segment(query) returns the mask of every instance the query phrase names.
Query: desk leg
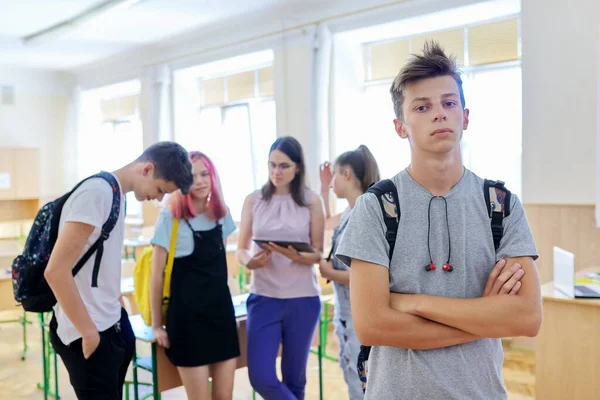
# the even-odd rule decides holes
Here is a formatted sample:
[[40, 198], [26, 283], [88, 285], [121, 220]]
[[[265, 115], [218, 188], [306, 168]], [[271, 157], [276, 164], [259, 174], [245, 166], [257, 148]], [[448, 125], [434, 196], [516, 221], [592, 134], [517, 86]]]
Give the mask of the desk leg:
[[139, 400], [138, 378], [137, 367], [137, 351], [135, 348], [134, 353], [133, 362], [133, 374], [134, 394], [134, 400]]
[[[57, 355], [53, 349], [49, 339], [49, 333], [46, 326], [45, 315], [39, 312], [38, 317], [42, 332], [42, 341], [43, 383], [37, 385], [38, 388], [44, 391], [44, 400], [46, 400], [50, 397], [54, 397], [56, 400], [60, 400], [59, 392], [58, 373], [58, 366]], [[54, 391], [50, 389], [51, 371], [52, 366], [54, 369]]]
[[[39, 313], [39, 320], [41, 328], [42, 352], [43, 360], [42, 358], [43, 368], [43, 386], [42, 388], [44, 392], [44, 400], [48, 400], [49, 390], [49, 366], [47, 360], [48, 353], [47, 353], [46, 330], [45, 332], [44, 319], [43, 314]], [[40, 387], [39, 383], [37, 387]]]
[[55, 383], [54, 392], [54, 396], [56, 400], [60, 400], [59, 390], [58, 371], [57, 353], [51, 348], [50, 342], [49, 344], [50, 348], [54, 361], [54, 385]]
[[131, 258], [129, 254], [129, 248], [128, 246], [124, 246], [123, 251], [123, 256], [125, 260], [130, 260]]
[[325, 301], [324, 306], [324, 312], [323, 335], [323, 347], [322, 354], [325, 359], [336, 362], [339, 361], [337, 357], [329, 355], [327, 352], [327, 328], [329, 324], [334, 320], [329, 317], [329, 309], [331, 305]]
[[327, 355], [326, 347], [327, 341], [327, 329], [329, 321], [329, 305], [326, 301], [323, 305], [323, 312], [321, 324], [320, 340], [319, 344], [321, 348], [321, 355], [322, 357]]
[[323, 356], [321, 348], [321, 346], [319, 346], [318, 354], [319, 360], [319, 399], [323, 400]]
[[23, 351], [21, 359], [25, 360], [27, 356], [28, 347], [27, 342], [27, 324], [29, 323], [27, 320], [27, 316], [25, 311], [24, 310], [21, 318], [20, 321], [21, 325], [22, 323], [23, 344]]
[[[319, 330], [319, 337], [318, 354], [318, 358], [319, 380], [319, 396], [320, 400], [323, 400], [323, 372], [322, 368], [323, 346], [323, 329], [320, 325]], [[323, 321], [319, 324], [323, 326]]]
[[[318, 343], [320, 343], [321, 357], [328, 360], [336, 362], [338, 361], [338, 358], [327, 353], [327, 328], [329, 324], [333, 319], [329, 318], [329, 310], [330, 304], [324, 301], [322, 313], [320, 317], [318, 329], [319, 329], [319, 335], [322, 335], [322, 340]], [[319, 355], [319, 349], [315, 350], [313, 347], [309, 350], [312, 354]]]
[[157, 355], [157, 346], [155, 342], [153, 342], [151, 347], [152, 351], [152, 369], [153, 391], [153, 395], [155, 400], [160, 400], [161, 398], [158, 385], [158, 378]]
[[246, 288], [247, 282], [246, 270], [244, 266], [240, 265], [239, 273], [238, 276], [238, 280], [240, 291], [240, 293], [245, 293], [247, 292]]

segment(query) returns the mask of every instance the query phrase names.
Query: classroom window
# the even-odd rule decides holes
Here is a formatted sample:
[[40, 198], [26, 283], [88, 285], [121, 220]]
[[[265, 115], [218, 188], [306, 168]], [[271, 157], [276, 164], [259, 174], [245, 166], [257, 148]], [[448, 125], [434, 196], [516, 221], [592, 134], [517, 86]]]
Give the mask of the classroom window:
[[[244, 69], [240, 65], [244, 63], [239, 58], [227, 64], [219, 63], [218, 71], [208, 66], [195, 67], [175, 73], [175, 139], [188, 149], [202, 151], [210, 157], [216, 166], [222, 185], [225, 199], [234, 220], [239, 221], [245, 197], [253, 191], [260, 188], [268, 179], [267, 160], [268, 151], [276, 137], [276, 108], [274, 97], [272, 59], [272, 52], [268, 52], [266, 61], [263, 52], [260, 61], [245, 59], [244, 61], [258, 66]], [[238, 70], [234, 73], [222, 74], [228, 68]]]
[[[521, 155], [522, 151], [521, 116], [521, 64], [518, 4], [510, 0], [498, 0], [486, 10], [486, 4], [476, 5], [477, 9], [455, 9], [392, 24], [343, 33], [336, 39], [338, 63], [334, 76], [335, 106], [335, 123], [333, 131], [333, 157], [364, 143], [370, 148], [378, 162], [382, 178], [392, 177], [410, 164], [410, 150], [408, 141], [399, 138], [392, 122], [395, 117], [389, 90], [394, 78], [410, 54], [420, 51], [426, 39], [433, 39], [440, 43], [447, 52], [455, 56], [462, 75], [466, 105], [470, 110], [470, 122], [461, 142], [464, 166], [484, 178], [505, 181], [508, 188], [517, 195], [521, 196]], [[360, 66], [348, 64], [348, 60], [355, 59], [359, 52], [363, 61]], [[347, 206], [344, 201], [336, 201], [335, 206], [338, 212]], [[504, 15], [495, 15], [500, 6], [504, 6]], [[395, 32], [400, 32], [401, 37], [389, 37]]]
[[520, 197], [522, 185], [521, 171], [522, 147], [522, 125], [521, 66], [515, 66], [495, 70], [472, 72], [467, 74], [463, 77], [466, 106], [470, 109], [469, 127], [464, 133], [462, 144], [462, 152], [464, 165], [483, 178], [505, 181], [508, 189]]
[[235, 220], [239, 221], [244, 199], [248, 194], [262, 186], [267, 181], [267, 155], [272, 142], [276, 139], [275, 128], [275, 101], [265, 101], [256, 103], [206, 108], [199, 112], [196, 125], [198, 130], [181, 141], [186, 148], [200, 150], [209, 156], [217, 168], [226, 201]]
[[[82, 179], [101, 170], [113, 171], [126, 165], [138, 157], [143, 152], [143, 132], [139, 112], [139, 98], [140, 86], [139, 81], [131, 81], [83, 92], [81, 98], [80, 128], [78, 135], [78, 178]], [[142, 203], [136, 200], [134, 192], [126, 194], [127, 217], [139, 219], [142, 215]]]

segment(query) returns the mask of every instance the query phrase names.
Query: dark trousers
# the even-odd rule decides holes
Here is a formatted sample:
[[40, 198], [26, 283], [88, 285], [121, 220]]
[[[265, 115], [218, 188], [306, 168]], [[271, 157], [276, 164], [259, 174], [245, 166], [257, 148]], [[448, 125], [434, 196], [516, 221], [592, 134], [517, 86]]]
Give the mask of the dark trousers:
[[69, 374], [70, 382], [79, 400], [117, 400], [122, 399], [123, 386], [128, 367], [133, 357], [135, 349], [135, 337], [129, 321], [127, 312], [122, 308], [120, 321], [108, 329], [100, 333], [100, 343], [92, 355], [86, 360], [83, 355], [82, 348], [82, 339], [77, 340], [68, 345], [64, 345], [56, 333], [57, 323], [53, 316], [50, 325], [50, 340], [55, 351], [61, 358]]

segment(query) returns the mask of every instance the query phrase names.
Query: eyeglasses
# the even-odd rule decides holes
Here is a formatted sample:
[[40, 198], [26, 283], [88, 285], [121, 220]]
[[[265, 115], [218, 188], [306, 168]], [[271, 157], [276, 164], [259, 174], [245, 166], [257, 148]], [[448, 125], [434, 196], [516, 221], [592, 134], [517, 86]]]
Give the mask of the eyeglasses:
[[277, 169], [283, 172], [284, 172], [293, 167], [294, 165], [295, 164], [283, 163], [278, 164], [269, 161], [268, 164], [269, 168], [273, 170], [275, 170]]

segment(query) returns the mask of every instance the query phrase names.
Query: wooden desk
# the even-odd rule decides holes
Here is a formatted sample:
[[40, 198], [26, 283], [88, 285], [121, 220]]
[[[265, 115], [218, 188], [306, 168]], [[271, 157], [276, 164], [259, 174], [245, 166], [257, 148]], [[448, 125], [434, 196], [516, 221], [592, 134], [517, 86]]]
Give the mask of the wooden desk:
[[[536, 373], [535, 394], [537, 399], [550, 400], [579, 399], [584, 400], [600, 398], [600, 300], [584, 299], [572, 299], [554, 289], [553, 282], [542, 285], [543, 311], [543, 323], [537, 339], [536, 354]], [[581, 278], [585, 273], [600, 271], [600, 267], [583, 270], [577, 273], [576, 277]]]

